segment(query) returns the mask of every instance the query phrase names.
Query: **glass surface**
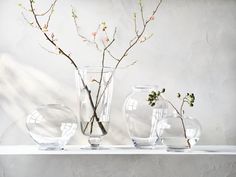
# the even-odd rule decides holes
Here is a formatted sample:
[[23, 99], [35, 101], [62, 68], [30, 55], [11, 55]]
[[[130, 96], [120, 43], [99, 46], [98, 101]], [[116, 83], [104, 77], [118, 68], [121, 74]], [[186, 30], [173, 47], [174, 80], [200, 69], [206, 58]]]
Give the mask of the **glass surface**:
[[123, 109], [127, 122], [129, 134], [136, 148], [152, 148], [156, 143], [158, 139], [158, 136], [156, 131], [156, 127], [158, 122], [164, 115], [167, 108], [167, 104], [163, 101], [161, 100], [157, 101], [156, 105], [154, 107], [150, 106], [148, 101], [147, 100], [150, 93], [157, 90], [157, 86], [150, 86], [145, 85], [141, 86], [137, 86], [133, 87], [132, 93], [128, 95], [128, 96], [125, 101]]
[[[88, 141], [91, 147], [95, 149], [99, 147], [102, 137], [108, 133], [110, 119], [109, 114], [110, 116], [110, 110], [112, 98], [113, 88], [113, 69], [107, 67], [103, 68], [103, 74], [102, 71], [102, 67], [86, 67], [82, 69], [79, 69], [79, 73], [76, 73], [76, 77], [78, 89], [79, 111], [81, 130], [84, 135], [89, 137]], [[89, 94], [88, 92], [89, 89]]]
[[[158, 123], [157, 130], [159, 136], [162, 143], [168, 147], [170, 149], [188, 149], [194, 146], [199, 140], [201, 132], [201, 127], [199, 122], [195, 119], [193, 119], [189, 117], [185, 117], [181, 120], [182, 119], [178, 116], [170, 116], [163, 119]], [[185, 131], [184, 129], [185, 126]]]
[[69, 108], [65, 106], [56, 104], [50, 104], [48, 105], [44, 105], [39, 107], [27, 117], [26, 124], [29, 133], [33, 139], [40, 147], [40, 149], [51, 150], [56, 150], [63, 149], [70, 139], [75, 133], [77, 126], [77, 118]]

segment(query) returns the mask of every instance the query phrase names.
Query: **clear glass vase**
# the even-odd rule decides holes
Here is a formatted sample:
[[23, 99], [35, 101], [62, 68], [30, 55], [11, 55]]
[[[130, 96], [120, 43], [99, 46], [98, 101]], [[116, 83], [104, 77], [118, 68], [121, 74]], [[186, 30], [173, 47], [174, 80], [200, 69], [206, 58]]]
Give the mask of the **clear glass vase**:
[[167, 108], [167, 104], [163, 101], [161, 100], [157, 101], [156, 105], [152, 107], [153, 106], [150, 106], [148, 101], [148, 96], [152, 91], [156, 91], [157, 90], [157, 86], [149, 85], [140, 85], [142, 86], [137, 86], [133, 87], [132, 91], [127, 97], [124, 104], [123, 111], [127, 121], [129, 135], [132, 140], [135, 147], [140, 148], [152, 148], [155, 146], [158, 139], [158, 136], [156, 131], [156, 127], [158, 122], [164, 115]]
[[98, 149], [100, 144], [102, 137], [108, 133], [110, 118], [109, 116], [112, 98], [113, 88], [113, 68], [105, 67], [104, 68], [100, 67], [86, 67], [78, 70], [76, 74], [77, 85], [79, 92], [79, 114], [80, 120], [81, 130], [84, 135], [89, 137], [88, 141], [92, 149]]
[[70, 139], [75, 133], [77, 128], [77, 119], [73, 112], [67, 107], [63, 105], [55, 104], [47, 104], [49, 105], [44, 105], [40, 106], [27, 117], [26, 124], [29, 133], [33, 139], [39, 146], [40, 149], [45, 150], [59, 150], [63, 149]]
[[190, 118], [191, 117], [183, 117], [183, 118], [178, 115], [172, 115], [174, 116], [169, 116], [164, 118], [158, 122], [157, 129], [158, 135], [161, 141], [164, 145], [166, 145], [169, 150], [174, 150], [179, 151], [189, 149], [196, 144], [199, 140], [201, 133], [201, 126], [198, 120]]

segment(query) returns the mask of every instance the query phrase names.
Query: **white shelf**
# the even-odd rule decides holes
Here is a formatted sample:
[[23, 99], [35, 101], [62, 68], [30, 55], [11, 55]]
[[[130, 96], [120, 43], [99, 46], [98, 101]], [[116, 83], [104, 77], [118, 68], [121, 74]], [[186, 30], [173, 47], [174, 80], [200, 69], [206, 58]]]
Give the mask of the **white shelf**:
[[154, 149], [137, 149], [131, 146], [105, 146], [104, 149], [96, 150], [92, 150], [82, 149], [86, 146], [82, 146], [70, 145], [66, 146], [65, 150], [58, 151], [46, 150], [39, 150], [37, 145], [16, 145], [12, 146], [6, 145], [1, 145], [0, 148], [0, 155], [86, 155], [101, 154], [122, 155], [129, 154], [131, 155], [138, 154], [142, 155], [147, 154], [154, 154], [163, 155], [161, 154], [170, 155], [202, 155], [206, 154], [207, 155], [236, 155], [236, 146], [197, 146], [193, 147], [190, 151], [179, 152], [167, 151], [165, 147], [163, 146], [159, 146]]

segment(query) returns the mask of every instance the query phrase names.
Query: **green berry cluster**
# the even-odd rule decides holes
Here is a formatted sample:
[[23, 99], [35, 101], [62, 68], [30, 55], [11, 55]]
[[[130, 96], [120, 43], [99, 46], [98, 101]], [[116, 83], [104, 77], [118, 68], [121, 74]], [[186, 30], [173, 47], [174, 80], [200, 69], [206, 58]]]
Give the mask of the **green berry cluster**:
[[156, 91], [152, 91], [148, 96], [148, 100], [146, 100], [150, 103], [148, 104], [153, 107], [154, 106], [155, 106], [157, 100], [158, 100], [160, 95], [165, 92], [165, 88], [164, 87], [161, 91], [157, 91], [156, 93]]
[[186, 97], [190, 106], [193, 107], [194, 105], [195, 97], [194, 93], [188, 94], [190, 93], [187, 93], [187, 97]]
[[[192, 94], [188, 93], [183, 97], [184, 101], [188, 103], [190, 107], [193, 107], [194, 105], [195, 100], [195, 96], [194, 93], [190, 93]], [[177, 93], [177, 97], [180, 98], [181, 98], [181, 94], [179, 93]]]

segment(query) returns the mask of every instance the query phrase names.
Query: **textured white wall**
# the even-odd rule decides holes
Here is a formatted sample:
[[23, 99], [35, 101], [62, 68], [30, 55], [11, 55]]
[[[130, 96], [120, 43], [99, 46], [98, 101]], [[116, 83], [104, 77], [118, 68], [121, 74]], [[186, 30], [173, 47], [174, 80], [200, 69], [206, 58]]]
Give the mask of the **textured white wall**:
[[[116, 73], [114, 96], [111, 115], [112, 123], [109, 135], [104, 139], [106, 143], [119, 144], [125, 144], [130, 142], [121, 112], [123, 101], [133, 85], [138, 84], [156, 84], [166, 88], [170, 97], [175, 98], [175, 93], [179, 91], [193, 91], [197, 97], [195, 109], [188, 110], [190, 114], [201, 122], [203, 129], [203, 134], [199, 144], [236, 144], [236, 121], [235, 117], [236, 83], [236, 12], [236, 1], [230, 0], [197, 0], [164, 0], [154, 22], [148, 27], [148, 34], [154, 32], [154, 37], [131, 52], [124, 65], [128, 64], [134, 60], [139, 60], [136, 65], [125, 70], [120, 70]], [[37, 30], [31, 28], [23, 20], [17, 5], [20, 1], [12, 0], [5, 1], [0, 0], [0, 53], [6, 53], [10, 55], [2, 55], [0, 61], [0, 144], [28, 144], [33, 143], [26, 133], [24, 123], [26, 115], [37, 105], [45, 103], [63, 103], [76, 110], [76, 91], [74, 81], [74, 72], [72, 67], [64, 58], [52, 55], [41, 49], [39, 45], [49, 46]], [[59, 1], [53, 21], [52, 27], [61, 44], [77, 58], [80, 65], [94, 65], [99, 62], [100, 54], [93, 47], [86, 45], [77, 38], [71, 16], [70, 5], [76, 7], [79, 15], [81, 31], [87, 35], [91, 33], [101, 21], [107, 21], [111, 29], [118, 27], [118, 40], [116, 45], [113, 49], [118, 55], [126, 45], [133, 33], [132, 18], [132, 13], [138, 10], [135, 0], [125, 0], [113, 1], [106, 0], [94, 1], [90, 0], [84, 1], [70, 0], [68, 1]], [[87, 142], [79, 131], [71, 143], [75, 144]], [[146, 14], [151, 11], [155, 1], [144, 0]], [[22, 4], [27, 4], [27, 0], [21, 0]], [[42, 5], [47, 5], [46, 1], [41, 1]]]

